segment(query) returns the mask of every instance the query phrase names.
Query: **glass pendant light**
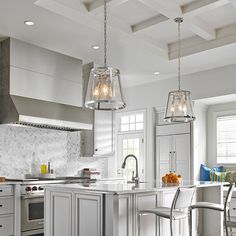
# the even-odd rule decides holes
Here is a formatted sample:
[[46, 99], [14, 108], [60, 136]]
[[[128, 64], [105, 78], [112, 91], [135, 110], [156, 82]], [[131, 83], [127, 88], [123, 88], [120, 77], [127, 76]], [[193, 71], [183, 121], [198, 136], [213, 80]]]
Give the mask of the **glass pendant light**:
[[107, 0], [104, 0], [104, 66], [102, 67], [93, 68], [90, 73], [90, 76], [87, 91], [85, 102], [85, 107], [96, 110], [116, 110], [125, 108], [126, 104], [124, 103], [121, 89], [120, 78], [120, 70], [107, 66]]
[[180, 80], [180, 25], [183, 21], [183, 18], [179, 18], [174, 19], [176, 20], [174, 21], [178, 23], [178, 90], [172, 91], [169, 92], [167, 106], [164, 120], [168, 122], [189, 122], [195, 120], [195, 115], [194, 117], [191, 95], [190, 91], [182, 90], [181, 91]]

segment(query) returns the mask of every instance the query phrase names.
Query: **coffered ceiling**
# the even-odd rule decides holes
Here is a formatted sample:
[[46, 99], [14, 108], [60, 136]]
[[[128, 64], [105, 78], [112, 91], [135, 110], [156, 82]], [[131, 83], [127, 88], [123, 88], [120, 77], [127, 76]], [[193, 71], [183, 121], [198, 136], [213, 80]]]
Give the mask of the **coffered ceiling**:
[[[122, 74], [122, 83], [126, 86], [132, 86], [144, 83], [153, 82], [160, 79], [166, 79], [176, 75], [177, 39], [177, 26], [173, 19], [181, 15], [184, 19], [181, 32], [182, 41], [183, 73], [187, 74], [236, 63], [236, 0], [108, 0], [108, 21], [109, 29], [108, 58], [109, 64], [120, 69]], [[94, 61], [98, 64], [102, 64], [102, 40], [103, 0], [0, 0], [0, 34], [4, 37], [10, 36], [44, 47], [83, 59], [85, 62]], [[28, 19], [35, 21], [35, 26], [27, 27], [22, 23]], [[90, 47], [95, 44], [100, 46], [100, 50], [94, 50]], [[161, 74], [153, 75], [157, 71]]]

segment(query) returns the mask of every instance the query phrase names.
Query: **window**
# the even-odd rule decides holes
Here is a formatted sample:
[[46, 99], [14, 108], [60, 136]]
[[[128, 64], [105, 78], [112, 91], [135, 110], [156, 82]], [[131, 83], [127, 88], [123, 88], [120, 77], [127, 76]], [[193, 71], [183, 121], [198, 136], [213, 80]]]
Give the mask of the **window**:
[[216, 123], [217, 125], [217, 162], [220, 163], [236, 163], [236, 115], [232, 115], [230, 116], [225, 116], [217, 117]]
[[120, 130], [121, 132], [125, 132], [134, 131], [143, 130], [144, 126], [143, 119], [144, 114], [142, 113], [136, 113], [138, 114], [133, 114], [121, 116], [120, 119]]
[[145, 122], [145, 111], [136, 111], [134, 112], [118, 113], [118, 118], [117, 141], [117, 151], [118, 149], [117, 157], [117, 161], [118, 169], [122, 174], [122, 176], [128, 180], [132, 180], [132, 175], [136, 175], [135, 171], [136, 165], [134, 158], [129, 158], [126, 163], [126, 169], [120, 169], [125, 157], [129, 154], [132, 154], [136, 156], [138, 160], [139, 168], [139, 177], [144, 178], [144, 144]]

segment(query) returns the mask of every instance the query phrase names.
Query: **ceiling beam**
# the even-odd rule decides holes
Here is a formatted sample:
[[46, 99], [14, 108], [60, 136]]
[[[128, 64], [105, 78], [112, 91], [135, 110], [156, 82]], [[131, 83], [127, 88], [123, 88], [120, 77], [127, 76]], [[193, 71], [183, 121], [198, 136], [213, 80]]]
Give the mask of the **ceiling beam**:
[[164, 21], [170, 20], [169, 19], [169, 18], [163, 15], [158, 15], [153, 17], [136, 24], [131, 26], [133, 32], [137, 32], [150, 27], [154, 25], [156, 25]]
[[[211, 41], [207, 41], [195, 36], [181, 41], [181, 57], [182, 57], [202, 52], [208, 50], [227, 45], [236, 43], [236, 23], [224, 27], [222, 28], [216, 29], [217, 38]], [[178, 42], [175, 42], [168, 45], [169, 51], [169, 59], [172, 60], [178, 58]]]
[[185, 26], [194, 33], [202, 38], [206, 40], [212, 40], [216, 38], [216, 33], [215, 29], [210, 26], [209, 25], [209, 24], [200, 18], [199, 17], [195, 17], [190, 20], [189, 20], [185, 18]]
[[[182, 7], [181, 7], [172, 1], [166, 0], [165, 1], [161, 0], [138, 0], [150, 8], [151, 8], [166, 17], [166, 20], [170, 19], [174, 19], [175, 17], [182, 16], [185, 18], [185, 26], [191, 31], [202, 38], [206, 40], [211, 40], [216, 38], [215, 29], [205, 22], [198, 17], [193, 17], [198, 13], [218, 7], [228, 3], [229, 0], [200, 0], [192, 2]], [[147, 27], [154, 26], [153, 21], [150, 17], [150, 24], [146, 24]], [[136, 27], [140, 30], [145, 29], [145, 24], [141, 24], [140, 27]], [[165, 20], [157, 20], [157, 25]], [[144, 23], [148, 22], [147, 19]]]
[[[84, 4], [89, 12], [92, 12], [93, 14], [97, 14], [102, 12], [104, 4], [104, 0], [97, 0], [91, 3], [84, 3]], [[109, 8], [113, 8], [123, 4], [129, 1], [130, 0], [107, 0], [107, 6], [108, 4]]]
[[229, 0], [196, 0], [198, 1], [194, 1], [182, 6], [181, 8], [184, 15], [185, 16], [195, 16], [203, 13], [208, 12], [217, 8], [225, 5], [229, 3]]

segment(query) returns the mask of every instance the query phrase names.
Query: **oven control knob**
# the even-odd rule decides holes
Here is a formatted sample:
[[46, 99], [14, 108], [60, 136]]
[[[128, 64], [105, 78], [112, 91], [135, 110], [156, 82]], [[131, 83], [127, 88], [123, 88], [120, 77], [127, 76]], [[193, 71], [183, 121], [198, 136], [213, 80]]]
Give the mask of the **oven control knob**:
[[25, 189], [26, 192], [28, 192], [32, 190], [30, 186], [27, 186]]
[[44, 190], [44, 189], [41, 185], [40, 187], [39, 185], [38, 190]]
[[33, 186], [32, 189], [32, 191], [37, 191], [38, 187], [37, 189], [37, 186]]

